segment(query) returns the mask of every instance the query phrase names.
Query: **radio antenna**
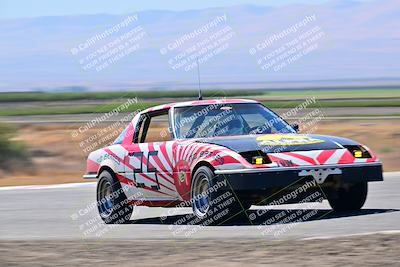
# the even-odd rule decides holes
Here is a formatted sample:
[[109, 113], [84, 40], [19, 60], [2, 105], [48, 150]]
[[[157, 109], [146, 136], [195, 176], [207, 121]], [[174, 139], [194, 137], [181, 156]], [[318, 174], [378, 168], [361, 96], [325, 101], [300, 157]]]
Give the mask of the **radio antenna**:
[[201, 88], [200, 72], [199, 60], [198, 62], [198, 56], [196, 59], [197, 63], [197, 67], [198, 81], [198, 87], [199, 93], [198, 98], [199, 100], [203, 100], [203, 98]]

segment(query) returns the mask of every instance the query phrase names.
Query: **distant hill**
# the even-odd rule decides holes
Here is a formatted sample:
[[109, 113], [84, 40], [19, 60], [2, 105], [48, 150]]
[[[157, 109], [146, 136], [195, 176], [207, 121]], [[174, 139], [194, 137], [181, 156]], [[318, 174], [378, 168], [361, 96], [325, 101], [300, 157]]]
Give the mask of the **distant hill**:
[[[213, 40], [222, 42], [220, 51], [215, 48], [215, 55], [207, 59], [200, 67], [202, 83], [228, 88], [233, 83], [262, 86], [266, 82], [279, 84], [294, 81], [328, 80], [332, 81], [357, 79], [362, 83], [381, 78], [389, 82], [400, 77], [400, 2], [396, 0], [384, 0], [372, 2], [333, 1], [318, 5], [290, 5], [282, 7], [244, 6], [175, 12], [169, 11], [145, 11], [137, 14], [137, 20], [132, 19], [128, 26], [120, 28], [119, 33], [114, 33], [98, 41], [74, 55], [71, 50], [129, 18], [133, 18], [135, 14], [71, 16], [0, 20], [0, 91], [19, 90], [33, 90], [51, 88], [95, 88], [101, 90], [135, 88], [154, 89], [192, 87], [197, 83], [197, 68], [191, 68], [188, 72], [181, 68], [174, 71], [169, 63], [174, 56], [226, 28], [232, 33], [226, 41], [217, 38]], [[323, 34], [316, 42], [317, 48], [278, 71], [261, 69], [257, 62], [261, 56], [265, 56], [317, 26]], [[84, 70], [78, 61], [89, 55], [104, 45], [138, 27], [144, 34], [140, 39], [136, 50], [100, 71], [94, 69]], [[314, 14], [316, 19], [299, 28], [296, 33], [291, 32], [253, 55], [248, 51], [266, 42], [271, 36], [279, 34]], [[208, 23], [217, 23], [208, 29], [207, 33], [196, 34], [196, 31]], [[168, 52], [165, 56], [160, 52], [163, 48]], [[205, 43], [199, 47], [205, 48], [211, 43]], [[178, 48], [169, 50], [172, 46], [178, 44]], [[225, 21], [217, 21], [226, 15]]]

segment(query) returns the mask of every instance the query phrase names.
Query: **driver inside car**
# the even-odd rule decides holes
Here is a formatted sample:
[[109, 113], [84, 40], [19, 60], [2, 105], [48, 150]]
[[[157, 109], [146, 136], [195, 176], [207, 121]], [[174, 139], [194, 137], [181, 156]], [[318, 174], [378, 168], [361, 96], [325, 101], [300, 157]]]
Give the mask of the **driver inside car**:
[[230, 119], [222, 121], [218, 123], [216, 129], [214, 133], [215, 136], [238, 135], [242, 135], [245, 134], [245, 129], [246, 127], [242, 118], [238, 116], [232, 116], [234, 115], [227, 117]]

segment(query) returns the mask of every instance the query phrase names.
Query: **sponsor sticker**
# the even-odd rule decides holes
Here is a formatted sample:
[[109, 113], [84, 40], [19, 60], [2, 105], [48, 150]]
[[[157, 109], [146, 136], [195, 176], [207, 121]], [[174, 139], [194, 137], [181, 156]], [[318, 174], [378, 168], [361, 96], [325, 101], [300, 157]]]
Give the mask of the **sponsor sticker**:
[[263, 136], [257, 137], [257, 141], [259, 141], [259, 144], [263, 146], [289, 146], [304, 145], [322, 143], [325, 141], [323, 140], [314, 138], [306, 136], [290, 135], [267, 135]]

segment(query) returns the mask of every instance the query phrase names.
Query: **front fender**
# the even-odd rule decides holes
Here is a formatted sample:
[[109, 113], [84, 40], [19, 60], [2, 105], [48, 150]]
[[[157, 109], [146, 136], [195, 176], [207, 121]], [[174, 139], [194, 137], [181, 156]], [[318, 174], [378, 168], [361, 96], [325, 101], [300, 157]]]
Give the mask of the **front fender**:
[[239, 154], [227, 148], [220, 146], [216, 145], [202, 144], [206, 147], [197, 154], [193, 155], [194, 159], [191, 163], [191, 170], [200, 163], [205, 162], [212, 166], [213, 168], [217, 170], [232, 169], [250, 167], [248, 162]]
[[188, 200], [190, 196], [191, 183], [194, 173], [199, 166], [203, 165], [210, 166], [215, 170], [238, 169], [249, 167], [247, 161], [235, 152], [225, 147], [216, 145], [197, 142], [186, 142], [177, 145], [175, 151], [176, 155], [174, 172], [175, 184], [179, 194], [184, 200]]

